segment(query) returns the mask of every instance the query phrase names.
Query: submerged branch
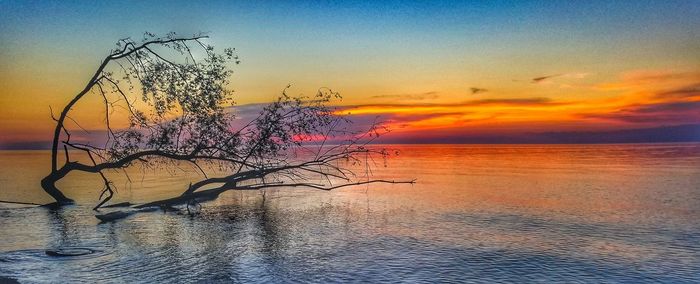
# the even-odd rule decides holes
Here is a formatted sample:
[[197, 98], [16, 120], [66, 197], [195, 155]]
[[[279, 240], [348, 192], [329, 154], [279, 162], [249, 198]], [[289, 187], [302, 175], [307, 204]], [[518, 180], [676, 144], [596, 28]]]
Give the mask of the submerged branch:
[[132, 215], [141, 212], [151, 212], [156, 208], [169, 209], [179, 205], [186, 205], [203, 203], [217, 199], [223, 193], [227, 191], [240, 190], [263, 190], [267, 188], [282, 187], [303, 187], [330, 191], [336, 189], [346, 187], [377, 183], [398, 184], [414, 184], [416, 179], [408, 181], [380, 180], [374, 180], [342, 184], [333, 186], [326, 186], [318, 184], [308, 183], [289, 183], [261, 184], [242, 186], [231, 186], [226, 184], [220, 187], [198, 191], [190, 194], [175, 197], [132, 206], [132, 210], [111, 212], [106, 214], [99, 214], [95, 216], [102, 221], [115, 221]]
[[41, 206], [45, 204], [40, 204], [29, 202], [10, 201], [4, 200], [0, 200], [0, 203], [16, 204], [27, 205], [34, 205]]

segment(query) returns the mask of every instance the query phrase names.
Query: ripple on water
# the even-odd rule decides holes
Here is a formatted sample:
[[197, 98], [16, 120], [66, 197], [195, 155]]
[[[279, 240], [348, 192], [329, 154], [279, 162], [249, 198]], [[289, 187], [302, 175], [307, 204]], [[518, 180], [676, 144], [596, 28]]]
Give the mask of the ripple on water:
[[30, 262], [39, 261], [77, 261], [97, 258], [105, 256], [109, 254], [107, 251], [101, 248], [91, 247], [77, 247], [72, 246], [68, 247], [61, 247], [42, 249], [28, 249], [4, 252], [0, 254], [0, 261], [10, 263]]

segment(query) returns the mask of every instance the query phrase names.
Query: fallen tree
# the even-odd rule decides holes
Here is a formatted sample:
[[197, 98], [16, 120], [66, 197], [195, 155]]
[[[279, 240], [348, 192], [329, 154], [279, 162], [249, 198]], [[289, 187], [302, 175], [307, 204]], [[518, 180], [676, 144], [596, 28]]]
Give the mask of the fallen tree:
[[[94, 210], [98, 210], [115, 195], [114, 185], [104, 172], [114, 170], [121, 170], [136, 164], [153, 167], [169, 167], [186, 162], [200, 171], [202, 179], [187, 186], [178, 197], [131, 206], [135, 209], [189, 205], [214, 199], [224, 192], [231, 190], [257, 190], [279, 187], [300, 187], [326, 190], [369, 183], [413, 183], [413, 181], [397, 181], [371, 178], [366, 170], [363, 175], [355, 172], [358, 168], [368, 169], [370, 161], [387, 158], [388, 150], [367, 146], [385, 132], [375, 124], [362, 131], [351, 131], [349, 121], [327, 105], [340, 95], [324, 87], [313, 97], [291, 97], [284, 91], [276, 100], [262, 107], [258, 115], [244, 125], [235, 120], [235, 111], [231, 111], [233, 93], [227, 89], [231, 72], [229, 65], [239, 62], [234, 49], [224, 49], [221, 54], [205, 42], [206, 35], [182, 37], [172, 33], [160, 38], [147, 32], [142, 40], [122, 39], [102, 62], [87, 84], [63, 109], [58, 117], [52, 115], [56, 123], [51, 151], [51, 171], [41, 182], [43, 189], [56, 200], [57, 206], [74, 203], [55, 184], [71, 172], [78, 171], [99, 174], [104, 185]], [[70, 116], [72, 108], [87, 95], [98, 96], [103, 103], [105, 138], [99, 141], [79, 142], [71, 140], [71, 131], [82, 126]], [[210, 178], [202, 165], [215, 166], [224, 174]], [[118, 113], [128, 118], [126, 125], [114, 125]], [[89, 159], [80, 162], [75, 153], [83, 153]], [[59, 165], [59, 150], [64, 153], [63, 164]], [[127, 215], [118, 212], [104, 219]]]

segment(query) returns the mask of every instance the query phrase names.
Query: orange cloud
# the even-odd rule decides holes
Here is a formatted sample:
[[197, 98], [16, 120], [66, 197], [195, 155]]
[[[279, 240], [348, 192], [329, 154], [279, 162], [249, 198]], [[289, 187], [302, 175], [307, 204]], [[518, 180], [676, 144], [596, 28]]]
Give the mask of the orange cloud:
[[596, 86], [596, 89], [605, 91], [618, 90], [652, 90], [673, 87], [677, 87], [681, 85], [685, 85], [700, 82], [700, 72], [680, 72], [668, 70], [636, 70], [623, 73], [618, 81], [603, 83]]
[[[652, 127], [662, 125], [676, 125], [692, 123], [700, 123], [700, 113], [695, 109], [700, 109], [700, 72], [644, 71], [631, 71], [620, 74], [619, 80], [587, 87], [588, 92], [608, 93], [612, 90], [618, 92], [595, 98], [585, 97], [574, 100], [556, 100], [546, 97], [510, 98], [500, 98], [473, 100], [451, 103], [436, 103], [372, 104], [349, 106], [342, 107], [337, 114], [348, 114], [355, 119], [375, 118], [379, 116], [384, 125], [398, 132], [433, 131], [440, 129], [477, 129], [481, 131], [493, 130], [495, 125], [505, 132], [515, 129], [586, 130], [605, 129], [609, 130], [639, 127]], [[540, 77], [540, 81], [556, 77], [584, 78], [588, 73], [572, 73]]]
[[562, 78], [581, 79], [585, 78], [590, 74], [588, 73], [565, 73], [561, 74], [557, 74], [544, 76], [536, 77], [532, 79], [532, 83], [542, 84], [549, 83], [555, 78]]

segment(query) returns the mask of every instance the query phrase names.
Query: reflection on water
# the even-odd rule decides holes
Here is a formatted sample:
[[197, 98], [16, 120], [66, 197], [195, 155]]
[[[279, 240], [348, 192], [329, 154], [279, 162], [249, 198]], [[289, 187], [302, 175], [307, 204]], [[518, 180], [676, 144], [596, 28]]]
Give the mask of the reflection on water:
[[[402, 154], [376, 173], [379, 177], [418, 178], [417, 185], [384, 185], [324, 192], [300, 190], [267, 191], [264, 200], [259, 192], [232, 192], [205, 206], [199, 216], [157, 212], [136, 215], [116, 223], [98, 224], [91, 209], [100, 188], [98, 179], [81, 175], [72, 176], [61, 186], [82, 205], [57, 209], [2, 205], [0, 213], [0, 276], [15, 278], [23, 282], [152, 282], [156, 281], [195, 282], [354, 282], [358, 281], [455, 282], [562, 282], [700, 282], [700, 149], [700, 144], [535, 146], [396, 146]], [[37, 202], [48, 201], [37, 186], [39, 177], [46, 172], [47, 152], [0, 152], [0, 199]], [[195, 173], [183, 168], [184, 172], [143, 175], [134, 169], [130, 186], [122, 174], [111, 174], [121, 186], [116, 201], [146, 201], [180, 192]], [[46, 255], [45, 250], [60, 248], [89, 248], [96, 253], [81, 256], [55, 257]]]

